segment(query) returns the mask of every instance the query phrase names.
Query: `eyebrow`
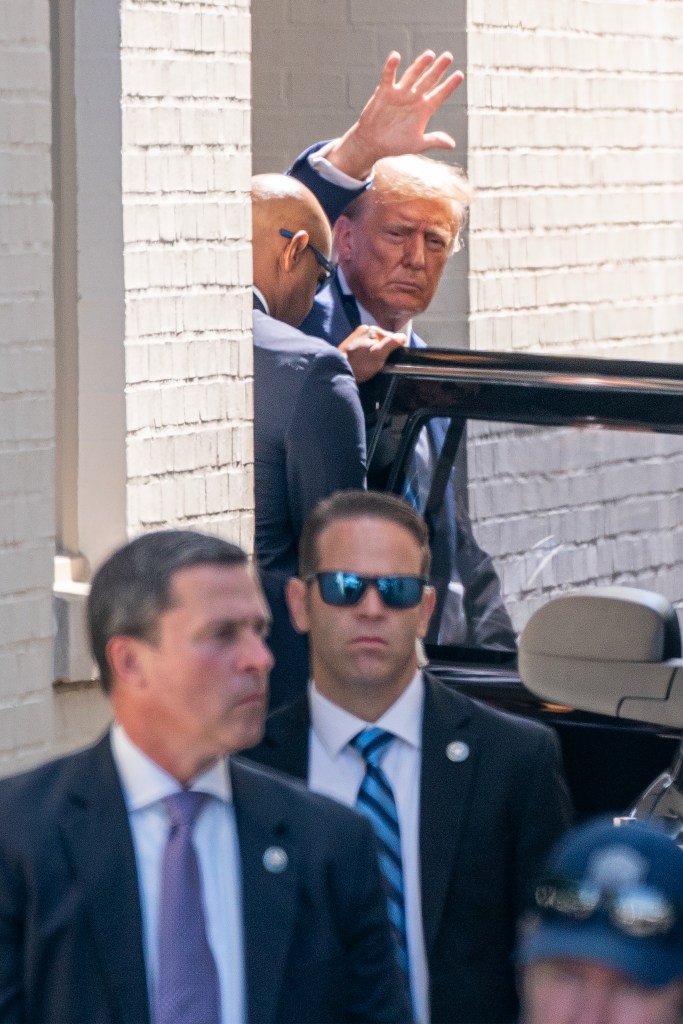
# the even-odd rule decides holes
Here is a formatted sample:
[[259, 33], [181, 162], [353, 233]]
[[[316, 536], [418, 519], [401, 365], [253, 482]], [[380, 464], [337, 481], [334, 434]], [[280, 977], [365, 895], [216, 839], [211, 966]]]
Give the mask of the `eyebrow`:
[[228, 629], [238, 629], [244, 626], [253, 626], [257, 632], [267, 632], [270, 628], [272, 624], [272, 617], [264, 615], [254, 618], [250, 616], [246, 616], [243, 618], [219, 618], [209, 621], [196, 636], [209, 636], [217, 632]]
[[406, 221], [385, 222], [384, 228], [389, 229], [405, 231], [417, 231], [422, 230], [427, 234], [433, 234], [449, 238], [453, 236], [453, 231], [447, 228], [439, 226], [433, 226], [423, 227], [423, 221], [416, 224]]

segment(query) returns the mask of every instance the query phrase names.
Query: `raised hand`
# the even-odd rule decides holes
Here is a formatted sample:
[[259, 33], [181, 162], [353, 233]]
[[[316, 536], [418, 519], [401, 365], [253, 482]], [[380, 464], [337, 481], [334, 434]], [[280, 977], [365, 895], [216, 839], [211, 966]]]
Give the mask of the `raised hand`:
[[355, 123], [327, 154], [327, 159], [340, 170], [357, 179], [363, 179], [368, 176], [375, 161], [382, 157], [412, 153], [421, 153], [429, 149], [453, 149], [456, 141], [446, 131], [426, 131], [432, 116], [460, 85], [464, 77], [462, 72], [456, 70], [444, 78], [453, 61], [453, 55], [447, 51], [438, 56], [428, 49], [416, 59], [397, 80], [397, 74], [401, 58], [397, 51], [392, 51], [387, 58], [378, 85]]

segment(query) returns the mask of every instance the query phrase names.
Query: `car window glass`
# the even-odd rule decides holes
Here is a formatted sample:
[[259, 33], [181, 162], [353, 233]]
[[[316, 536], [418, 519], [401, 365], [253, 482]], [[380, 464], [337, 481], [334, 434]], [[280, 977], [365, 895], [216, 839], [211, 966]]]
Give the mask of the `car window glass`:
[[532, 613], [550, 598], [568, 590], [590, 585], [621, 584], [654, 590], [668, 598], [680, 611], [683, 605], [683, 436], [610, 428], [601, 425], [543, 426], [469, 420], [459, 422], [457, 451], [449, 455], [445, 486], [443, 464], [438, 463], [454, 419], [437, 415], [423, 421], [404, 456], [395, 486], [425, 517], [430, 528], [434, 561], [432, 575], [437, 591], [437, 605], [428, 640], [435, 643], [501, 652], [514, 650], [515, 639]]

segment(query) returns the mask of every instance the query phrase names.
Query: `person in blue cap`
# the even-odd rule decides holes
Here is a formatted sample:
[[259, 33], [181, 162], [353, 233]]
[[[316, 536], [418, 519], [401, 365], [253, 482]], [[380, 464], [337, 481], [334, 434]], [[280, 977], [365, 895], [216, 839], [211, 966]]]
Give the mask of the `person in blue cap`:
[[617, 827], [611, 820], [599, 819], [571, 831], [551, 852], [546, 871], [535, 890], [535, 909], [522, 924], [517, 953], [523, 1009], [522, 1024], [681, 1024], [683, 1020], [683, 851], [664, 832], [649, 823], [630, 821]]

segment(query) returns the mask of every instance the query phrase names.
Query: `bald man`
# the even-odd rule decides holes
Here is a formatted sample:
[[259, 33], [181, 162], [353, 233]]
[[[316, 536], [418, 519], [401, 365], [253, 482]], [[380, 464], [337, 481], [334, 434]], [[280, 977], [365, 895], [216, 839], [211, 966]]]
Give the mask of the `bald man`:
[[[292, 629], [284, 600], [284, 584], [297, 573], [299, 536], [306, 517], [320, 499], [338, 490], [365, 486], [365, 428], [356, 379], [344, 352], [297, 329], [311, 309], [317, 289], [326, 283], [331, 273], [331, 229], [325, 213], [314, 195], [296, 179], [278, 174], [256, 175], [252, 182], [254, 277], [254, 405], [256, 553], [274, 620], [269, 640], [277, 661], [271, 677], [271, 708], [299, 696], [308, 676], [306, 640]], [[404, 336], [361, 325], [347, 340], [351, 346], [358, 342], [376, 348], [382, 362], [389, 351], [407, 341]]]

